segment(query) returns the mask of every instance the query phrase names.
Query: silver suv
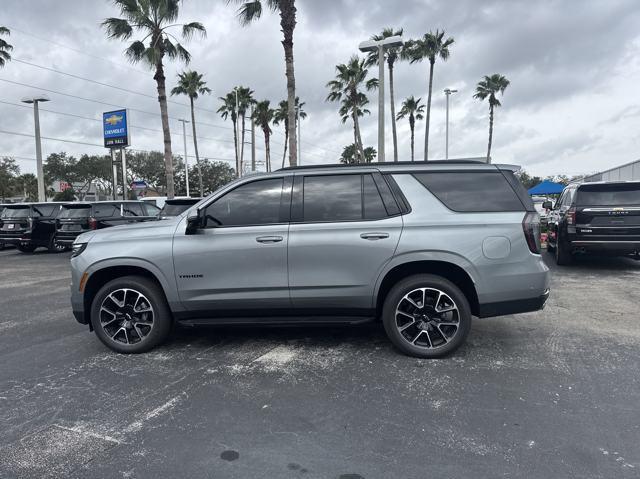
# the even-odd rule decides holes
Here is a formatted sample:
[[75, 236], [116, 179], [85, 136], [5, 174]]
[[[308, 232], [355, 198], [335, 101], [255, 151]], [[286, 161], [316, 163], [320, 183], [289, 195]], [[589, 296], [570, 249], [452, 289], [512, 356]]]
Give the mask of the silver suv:
[[469, 332], [472, 316], [488, 317], [542, 309], [548, 296], [549, 274], [540, 256], [539, 219], [531, 200], [513, 174], [513, 167], [465, 161], [365, 165], [299, 167], [233, 181], [177, 217], [167, 220], [113, 228], [81, 234], [73, 246], [71, 300], [75, 317], [81, 324], [88, 324], [106, 346], [121, 353], [142, 353], [166, 341], [173, 324], [280, 324], [355, 323], [380, 319], [392, 344], [408, 355], [429, 358], [445, 355], [459, 348]]

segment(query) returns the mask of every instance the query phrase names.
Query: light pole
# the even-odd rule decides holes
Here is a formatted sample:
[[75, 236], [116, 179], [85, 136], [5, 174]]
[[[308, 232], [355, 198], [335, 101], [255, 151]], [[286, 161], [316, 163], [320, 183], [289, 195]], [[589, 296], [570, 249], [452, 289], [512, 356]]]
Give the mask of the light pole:
[[38, 106], [39, 102], [51, 101], [46, 95], [38, 95], [38, 96], [22, 98], [22, 102], [35, 105], [34, 106], [35, 136], [37, 168], [37, 178], [38, 200], [40, 202], [45, 202], [46, 200], [44, 181], [41, 142], [40, 130], [39, 113], [39, 108]]
[[297, 132], [298, 154], [298, 165], [301, 165], [302, 158], [301, 157], [301, 138], [300, 117], [299, 115], [300, 111], [300, 106], [296, 104], [296, 120], [298, 132]]
[[446, 88], [444, 92], [446, 96], [446, 136], [445, 155], [445, 159], [448, 160], [449, 156], [449, 99], [450, 95], [457, 92], [459, 90]]
[[186, 194], [189, 198], [190, 195], [189, 174], [189, 169], [187, 154], [186, 126], [187, 123], [191, 123], [187, 120], [183, 119], [179, 119], [180, 122], [182, 122], [183, 130], [183, 138], [184, 154], [185, 168], [186, 190]]
[[384, 121], [384, 69], [385, 65], [384, 56], [384, 49], [386, 48], [402, 46], [403, 42], [401, 36], [392, 36], [379, 41], [371, 40], [360, 43], [359, 48], [361, 52], [378, 51], [379, 77], [379, 84], [378, 127], [378, 162], [385, 162]]

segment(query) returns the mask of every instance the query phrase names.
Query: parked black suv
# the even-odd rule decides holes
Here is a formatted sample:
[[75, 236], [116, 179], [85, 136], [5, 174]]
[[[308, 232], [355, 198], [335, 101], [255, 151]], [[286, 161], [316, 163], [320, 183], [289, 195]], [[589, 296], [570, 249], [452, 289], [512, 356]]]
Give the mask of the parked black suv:
[[620, 256], [627, 255], [640, 255], [640, 182], [594, 182], [592, 183], [571, 184], [566, 187], [549, 216], [548, 250], [555, 253], [556, 262], [560, 265], [570, 264], [574, 254], [600, 253]]
[[[0, 204], [0, 231], [2, 228], [2, 214], [4, 210], [6, 205], [2, 204]], [[4, 248], [9, 245], [5, 243], [1, 240], [0, 241], [0, 251], [4, 249]]]
[[138, 201], [106, 201], [89, 203], [72, 202], [63, 204], [56, 222], [56, 243], [63, 248], [71, 246], [77, 236], [83, 232], [115, 226], [134, 223], [143, 221], [156, 220], [160, 209], [153, 205]]
[[2, 223], [0, 231], [0, 242], [16, 245], [21, 252], [32, 252], [39, 247], [46, 247], [52, 252], [59, 252], [65, 250], [55, 244], [55, 220], [60, 210], [61, 203], [49, 202], [47, 203], [17, 204], [6, 205], [1, 217]]
[[161, 219], [165, 219], [170, 217], [174, 217], [179, 215], [201, 200], [203, 198], [176, 198], [166, 200], [164, 205], [157, 216]]

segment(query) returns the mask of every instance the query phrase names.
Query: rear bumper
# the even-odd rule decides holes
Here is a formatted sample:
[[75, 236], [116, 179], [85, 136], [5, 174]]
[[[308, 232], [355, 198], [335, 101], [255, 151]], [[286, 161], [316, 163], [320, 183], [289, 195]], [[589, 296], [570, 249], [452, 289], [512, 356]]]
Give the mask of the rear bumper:
[[538, 297], [492, 303], [479, 304], [479, 317], [483, 318], [537, 311], [543, 309], [550, 294], [548, 288], [542, 295]]
[[589, 251], [612, 252], [619, 252], [624, 253], [629, 252], [640, 251], [640, 240], [594, 240], [576, 239], [570, 241], [571, 247], [576, 248], [583, 248]]

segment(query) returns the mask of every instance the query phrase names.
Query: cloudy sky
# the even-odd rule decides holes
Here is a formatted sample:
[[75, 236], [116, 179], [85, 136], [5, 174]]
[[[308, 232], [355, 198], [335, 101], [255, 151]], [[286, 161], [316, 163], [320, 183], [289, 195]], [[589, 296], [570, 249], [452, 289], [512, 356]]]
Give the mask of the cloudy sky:
[[[451, 105], [450, 157], [484, 156], [488, 133], [488, 106], [472, 98], [475, 85], [484, 74], [501, 73], [511, 80], [496, 116], [492, 157], [498, 162], [519, 164], [537, 175], [567, 174], [572, 175], [597, 171], [640, 158], [640, 6], [636, 0], [549, 1], [475, 0], [297, 0], [298, 20], [294, 41], [297, 89], [309, 115], [302, 125], [302, 164], [335, 162], [344, 146], [353, 141], [351, 125], [340, 123], [336, 104], [326, 103], [326, 82], [333, 78], [335, 66], [357, 51], [357, 44], [386, 27], [404, 28], [406, 38], [416, 37], [431, 29], [442, 29], [455, 38], [449, 61], [435, 64], [430, 159], [444, 158], [445, 87], [458, 88]], [[100, 113], [118, 106], [131, 108], [132, 147], [143, 150], [162, 150], [161, 125], [152, 74], [142, 65], [129, 65], [122, 55], [125, 43], [107, 40], [99, 24], [105, 17], [118, 15], [117, 9], [107, 0], [1, 0], [0, 24], [10, 28], [14, 60], [0, 71], [0, 156], [16, 156], [24, 173], [35, 170], [34, 141], [14, 133], [33, 134], [32, 111], [18, 100], [46, 89], [52, 101], [42, 106], [41, 121], [44, 153], [64, 151], [74, 154], [102, 153]], [[180, 21], [201, 21], [208, 30], [208, 38], [187, 43], [193, 58], [190, 67], [204, 74], [213, 95], [197, 100], [201, 156], [233, 162], [233, 149], [231, 125], [217, 116], [218, 98], [238, 84], [252, 87], [258, 99], [270, 99], [274, 104], [287, 96], [278, 16], [270, 13], [248, 28], [238, 25], [235, 8], [222, 0], [184, 0]], [[396, 69], [396, 104], [412, 94], [426, 99], [428, 64], [399, 63]], [[377, 93], [370, 94], [372, 114], [363, 120], [364, 144], [377, 147]], [[406, 119], [398, 124], [400, 159], [409, 159], [409, 128]], [[175, 119], [187, 116], [186, 98], [173, 98], [168, 113]], [[171, 120], [174, 153], [182, 153], [181, 123]], [[284, 137], [280, 128], [274, 127], [273, 162], [282, 155]], [[170, 62], [166, 67], [169, 88], [184, 65]], [[68, 74], [122, 87], [140, 94], [130, 93], [76, 78]], [[416, 151], [421, 151], [425, 126], [423, 121], [417, 126]], [[258, 159], [264, 157], [262, 135], [258, 134]], [[390, 127], [387, 136], [387, 156], [392, 150]], [[60, 93], [82, 97], [91, 101], [65, 96]]]

